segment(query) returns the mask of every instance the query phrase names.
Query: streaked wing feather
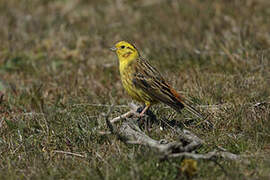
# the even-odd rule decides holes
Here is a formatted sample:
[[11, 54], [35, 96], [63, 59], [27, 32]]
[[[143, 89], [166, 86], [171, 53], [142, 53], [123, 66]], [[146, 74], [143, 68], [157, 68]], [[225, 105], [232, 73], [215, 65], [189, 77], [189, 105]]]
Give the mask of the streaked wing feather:
[[133, 83], [136, 87], [141, 89], [151, 97], [168, 105], [177, 111], [180, 112], [182, 108], [186, 107], [188, 111], [197, 116], [198, 117], [203, 119], [203, 116], [187, 101], [182, 97], [173, 89], [170, 86], [164, 79], [159, 72], [146, 61], [143, 59], [138, 59], [139, 63], [136, 63], [135, 72], [133, 75]]
[[141, 89], [146, 93], [150, 95], [151, 97], [168, 105], [172, 107], [176, 110], [179, 111], [184, 107], [171, 91], [171, 88], [158, 71], [144, 60], [140, 59], [138, 60], [140, 62], [136, 64], [136, 66], [137, 70], [135, 72], [133, 76], [133, 82], [135, 86]]

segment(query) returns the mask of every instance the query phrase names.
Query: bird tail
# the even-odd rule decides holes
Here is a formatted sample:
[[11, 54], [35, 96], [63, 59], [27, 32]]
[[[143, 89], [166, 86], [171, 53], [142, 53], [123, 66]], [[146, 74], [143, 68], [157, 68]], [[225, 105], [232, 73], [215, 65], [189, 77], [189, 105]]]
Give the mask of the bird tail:
[[201, 119], [204, 119], [204, 116], [190, 104], [192, 104], [192, 102], [187, 100], [182, 97], [173, 89], [171, 89], [171, 93], [173, 94], [176, 99], [175, 99], [176, 101], [171, 104], [167, 104], [169, 105], [174, 109], [179, 112], [182, 110], [180, 109], [186, 108], [187, 112], [188, 111], [197, 117]]
[[187, 103], [183, 102], [181, 102], [187, 110], [188, 111], [197, 117], [201, 119], [204, 119], [203, 115], [191, 105]]

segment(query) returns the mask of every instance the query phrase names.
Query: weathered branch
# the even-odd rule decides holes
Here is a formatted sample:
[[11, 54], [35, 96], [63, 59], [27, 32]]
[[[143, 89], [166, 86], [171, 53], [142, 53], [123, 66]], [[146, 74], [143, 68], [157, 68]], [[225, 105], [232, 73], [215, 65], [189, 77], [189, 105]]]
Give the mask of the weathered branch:
[[145, 133], [141, 131], [139, 127], [133, 122], [130, 120], [128, 121], [123, 123], [123, 124], [120, 129], [120, 135], [124, 137], [126, 137], [127, 140], [126, 143], [136, 144], [145, 145], [158, 150], [161, 153], [165, 154], [169, 154], [178, 149], [181, 151], [180, 149], [184, 146], [183, 145], [181, 142], [173, 142], [164, 144], [160, 141], [155, 140], [146, 135]]
[[[179, 129], [181, 128], [173, 129], [179, 134], [179, 138], [177, 141], [169, 142], [166, 140], [157, 140], [153, 139], [147, 135], [139, 128], [136, 116], [138, 114], [136, 111], [138, 107], [134, 104], [130, 104], [132, 110], [119, 117], [109, 120], [107, 115], [106, 121], [107, 125], [111, 132], [111, 133], [116, 135], [122, 141], [129, 144], [135, 144], [147, 146], [158, 151], [162, 157], [166, 158], [187, 157], [197, 159], [205, 159], [212, 160], [216, 158], [223, 158], [231, 160], [236, 160], [240, 157], [229, 152], [219, 151], [215, 150], [205, 154], [198, 154], [194, 152], [205, 143], [204, 141], [190, 131], [183, 129], [185, 130]], [[111, 124], [121, 119], [125, 119], [125, 121], [121, 124], [118, 130], [113, 124]]]
[[215, 150], [210, 152], [209, 152], [205, 154], [198, 154], [186, 152], [180, 153], [171, 154], [167, 157], [171, 158], [182, 157], [186, 157], [196, 159], [202, 159], [209, 160], [218, 158], [222, 158], [221, 157], [225, 159], [231, 160], [235, 160], [239, 159], [239, 156], [236, 155], [232, 153], [226, 152], [220, 152]]

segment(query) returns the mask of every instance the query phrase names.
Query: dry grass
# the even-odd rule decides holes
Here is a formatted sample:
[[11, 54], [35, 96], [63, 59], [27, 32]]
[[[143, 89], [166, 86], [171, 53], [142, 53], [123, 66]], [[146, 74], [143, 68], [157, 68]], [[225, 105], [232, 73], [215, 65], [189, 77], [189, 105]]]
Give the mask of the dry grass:
[[[142, 54], [161, 70], [174, 87], [185, 93], [202, 106], [203, 111], [210, 114], [215, 129], [209, 130], [188, 125], [186, 118], [191, 115], [184, 113], [174, 117], [187, 125], [195, 133], [208, 142], [208, 146], [200, 150], [206, 153], [216, 146], [220, 146], [232, 152], [245, 156], [244, 160], [238, 162], [218, 161], [228, 174], [213, 162], [198, 161], [197, 179], [270, 179], [270, 172], [270, 55], [269, 12], [270, 4], [268, 0], [241, 0], [219, 1], [210, 0], [202, 1], [193, 0], [155, 1], [104, 0], [96, 1], [79, 0], [75, 1], [45, 0], [36, 1], [22, 0], [1, 0], [0, 6], [0, 94], [4, 94], [0, 104], [0, 179], [85, 179], [90, 177], [94, 179], [161, 179], [176, 179], [181, 177], [180, 172], [181, 159], [161, 162], [149, 148], [127, 146], [112, 136], [100, 135], [98, 131], [107, 131], [103, 114], [108, 111], [108, 106], [98, 106], [94, 104], [109, 104], [125, 105], [130, 101], [120, 84], [116, 56], [107, 49], [119, 40], [128, 40], [136, 43]], [[149, 136], [160, 138], [176, 138], [175, 134], [168, 130], [161, 131], [153, 130]], [[167, 111], [162, 104], [152, 108], [159, 118], [168, 117], [174, 110]], [[116, 106], [110, 117], [114, 117], [128, 110], [125, 106]], [[63, 151], [75, 153], [71, 154], [62, 153]]]

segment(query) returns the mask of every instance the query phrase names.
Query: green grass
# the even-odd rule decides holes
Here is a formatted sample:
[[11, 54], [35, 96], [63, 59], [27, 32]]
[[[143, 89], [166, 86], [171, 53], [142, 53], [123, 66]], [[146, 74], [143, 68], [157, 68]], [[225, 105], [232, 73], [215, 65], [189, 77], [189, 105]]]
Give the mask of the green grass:
[[[120, 40], [128, 40], [135, 43], [141, 54], [160, 70], [177, 90], [181, 91], [201, 105], [209, 105], [200, 109], [209, 115], [215, 127], [211, 130], [190, 126], [189, 129], [207, 142], [206, 146], [201, 148], [199, 152], [208, 152], [220, 146], [245, 158], [239, 161], [216, 160], [222, 168], [212, 161], [198, 160], [198, 171], [194, 179], [270, 179], [270, 48], [269, 22], [270, 8], [269, 0], [195, 1], [186, 0], [164, 1], [111, 1], [107, 0], [95, 1], [55, 1], [1, 0], [0, 5], [0, 96], [4, 94], [3, 99], [0, 103], [0, 179], [90, 179], [151, 179], [177, 179], [183, 177], [180, 172], [181, 158], [167, 161], [160, 161], [157, 155], [147, 147], [126, 145], [111, 135], [100, 135], [100, 131], [107, 131], [104, 115], [108, 110], [110, 104], [126, 105], [131, 101], [123, 90], [120, 80], [116, 56], [107, 49]], [[149, 135], [157, 139], [167, 138], [172, 140], [177, 136], [170, 130], [159, 131], [157, 126]], [[158, 118], [168, 117], [174, 110], [164, 110], [164, 104], [152, 107]], [[129, 110], [124, 106], [116, 106], [109, 118], [115, 117]], [[188, 123], [185, 118], [191, 116], [184, 111], [183, 115], [173, 116], [182, 123]], [[72, 152], [84, 156], [66, 155], [58, 151]], [[256, 107], [256, 103], [264, 103]]]

